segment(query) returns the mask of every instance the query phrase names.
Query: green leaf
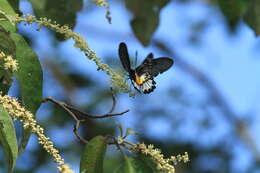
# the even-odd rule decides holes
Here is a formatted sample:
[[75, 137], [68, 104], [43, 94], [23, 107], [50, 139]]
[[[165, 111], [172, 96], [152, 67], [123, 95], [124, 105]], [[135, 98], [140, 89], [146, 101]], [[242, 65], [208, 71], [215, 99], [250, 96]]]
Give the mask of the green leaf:
[[123, 135], [123, 127], [121, 123], [117, 122], [116, 121], [116, 125], [119, 129], [121, 138]]
[[150, 42], [151, 38], [153, 34], [156, 30], [158, 26], [159, 22], [159, 17], [157, 13], [153, 12], [151, 12], [149, 17], [138, 17], [134, 18], [131, 22], [131, 26], [135, 35], [140, 42], [145, 46], [147, 46]]
[[31, 134], [31, 130], [29, 129], [23, 129], [22, 138], [19, 145], [18, 150], [19, 151], [18, 154], [20, 155], [25, 149], [29, 141]]
[[245, 22], [253, 29], [256, 34], [256, 35], [260, 35], [260, 1], [258, 0], [251, 0], [249, 4], [249, 6], [244, 18]]
[[15, 165], [18, 153], [17, 141], [16, 136], [15, 130], [12, 119], [11, 118], [1, 104], [0, 106], [0, 141], [3, 147], [3, 150], [5, 154], [5, 158], [7, 161], [8, 172], [10, 173], [12, 172]]
[[156, 163], [153, 161], [152, 160], [150, 157], [142, 155], [138, 155], [138, 158], [142, 161], [147, 165], [148, 165], [150, 169], [152, 169], [154, 173], [160, 172], [162, 171], [158, 171]]
[[168, 0], [151, 0], [148, 2], [145, 0], [125, 0], [126, 6], [134, 15], [134, 17], [131, 21], [131, 26], [134, 33], [138, 40], [146, 47], [149, 43], [153, 34], [156, 30], [159, 24], [159, 18], [160, 10], [170, 1]]
[[156, 173], [157, 171], [156, 172], [145, 162], [141, 159], [139, 158], [135, 158], [129, 157], [125, 155], [124, 156], [124, 163], [114, 172], [117, 173]]
[[21, 13], [19, 9], [19, 0], [8, 0], [9, 3], [15, 11], [15, 12], [20, 14]]
[[[12, 32], [11, 36], [14, 41], [16, 45], [16, 57], [18, 61], [18, 71], [14, 73], [16, 77], [19, 82], [21, 91], [21, 96], [23, 105], [33, 114], [35, 114], [41, 103], [42, 95], [42, 72], [40, 64], [37, 56], [27, 43], [24, 38], [20, 35]], [[19, 148], [19, 152], [20, 154], [25, 147], [28, 142], [31, 133], [29, 129], [25, 129], [23, 133], [23, 137]]]
[[80, 173], [103, 173], [103, 162], [105, 155], [107, 145], [106, 140], [106, 138], [102, 136], [96, 136], [86, 144], [84, 151], [81, 157], [80, 166]]
[[233, 30], [236, 26], [238, 22], [245, 13], [247, 9], [248, 5], [248, 0], [218, 0], [219, 5], [222, 12], [226, 18], [228, 22], [231, 29]]
[[129, 135], [133, 134], [134, 135], [138, 135], [139, 133], [135, 131], [130, 128], [127, 128], [125, 136], [127, 137]]
[[[15, 57], [15, 44], [14, 42], [11, 38], [8, 32], [0, 25], [0, 52], [4, 52], [6, 56], [11, 55], [14, 59]], [[0, 83], [1, 83], [0, 87], [0, 91], [4, 94], [6, 94], [8, 91], [12, 83], [12, 76], [13, 76], [12, 72], [3, 68], [4, 62], [2, 61], [0, 61]]]
[[[34, 10], [37, 17], [46, 17], [52, 20], [57, 22], [58, 24], [71, 26], [69, 27], [73, 28], [75, 26], [76, 22], [76, 13], [82, 8], [83, 2], [82, 0], [72, 0], [74, 1], [68, 0], [39, 0], [30, 0]], [[55, 34], [59, 40], [64, 40], [64, 35], [59, 34]]]
[[16, 57], [18, 61], [19, 67], [18, 71], [15, 74], [19, 82], [21, 88], [22, 100], [23, 104], [28, 110], [34, 114], [35, 114], [41, 103], [42, 95], [42, 73], [41, 66], [40, 64], [37, 56], [31, 48], [26, 41], [21, 35], [12, 32], [11, 37], [14, 41], [16, 45]]
[[16, 32], [16, 26], [8, 20], [9, 16], [14, 16], [16, 14], [14, 9], [12, 7], [8, 2], [7, 0], [0, 0], [0, 11], [5, 13], [4, 15], [0, 13], [0, 19], [8, 19], [6, 20], [0, 20], [0, 25], [5, 28], [5, 30], [9, 31], [10, 32]]
[[6, 31], [2, 25], [0, 25], [0, 51], [3, 51], [6, 55], [10, 55], [14, 57], [15, 58], [16, 51], [15, 44], [11, 37], [10, 36], [9, 32]]

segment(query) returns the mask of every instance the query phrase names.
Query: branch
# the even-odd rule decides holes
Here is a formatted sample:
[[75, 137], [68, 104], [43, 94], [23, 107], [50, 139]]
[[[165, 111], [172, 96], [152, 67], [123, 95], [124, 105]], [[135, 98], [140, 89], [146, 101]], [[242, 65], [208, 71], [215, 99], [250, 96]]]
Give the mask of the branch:
[[[45, 98], [41, 101], [44, 102], [45, 102], [49, 101], [59, 106], [65, 110], [70, 115], [71, 115], [76, 122], [76, 123], [74, 126], [73, 131], [76, 137], [83, 143], [87, 143], [87, 140], [86, 140], [81, 136], [78, 134], [78, 129], [80, 125], [80, 123], [85, 121], [85, 120], [89, 118], [96, 119], [106, 118], [109, 117], [122, 115], [130, 111], [128, 110], [118, 113], [111, 113], [114, 111], [116, 104], [116, 100], [114, 95], [113, 92], [111, 92], [112, 94], [112, 98], [113, 102], [112, 106], [110, 110], [107, 114], [101, 115], [95, 115], [84, 112], [72, 106], [60, 101], [54, 99], [50, 97]], [[112, 91], [112, 89], [110, 90]]]

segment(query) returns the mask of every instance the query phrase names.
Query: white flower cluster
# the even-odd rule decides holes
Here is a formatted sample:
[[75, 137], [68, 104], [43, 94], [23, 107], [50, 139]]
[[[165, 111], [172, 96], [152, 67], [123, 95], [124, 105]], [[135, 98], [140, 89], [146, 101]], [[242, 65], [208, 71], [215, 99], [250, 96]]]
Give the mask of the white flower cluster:
[[44, 130], [37, 122], [33, 117], [33, 114], [20, 105], [20, 103], [15, 99], [7, 95], [2, 96], [1, 94], [0, 96], [0, 103], [8, 113], [12, 116], [13, 120], [18, 120], [22, 123], [24, 128], [27, 129], [31, 129], [32, 133], [34, 133], [38, 136], [39, 144], [41, 144], [44, 149], [52, 156], [54, 161], [59, 164], [58, 169], [61, 173], [74, 173], [69, 167], [69, 166], [65, 164], [63, 159], [60, 155], [58, 150], [54, 147], [53, 142], [44, 134]]
[[0, 52], [0, 61], [4, 62], [3, 63], [4, 69], [7, 70], [11, 70], [13, 72], [18, 70], [18, 64], [16, 60], [14, 59], [13, 58], [13, 57], [9, 55], [7, 56], [4, 52]]

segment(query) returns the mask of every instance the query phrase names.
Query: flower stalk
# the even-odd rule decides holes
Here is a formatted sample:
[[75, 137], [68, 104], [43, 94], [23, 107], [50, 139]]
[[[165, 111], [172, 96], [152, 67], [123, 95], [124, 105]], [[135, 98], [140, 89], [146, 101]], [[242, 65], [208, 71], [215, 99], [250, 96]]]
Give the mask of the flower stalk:
[[26, 129], [30, 129], [32, 133], [36, 134], [38, 138], [39, 144], [52, 156], [54, 161], [58, 164], [58, 168], [59, 172], [64, 173], [73, 173], [75, 172], [71, 170], [67, 164], [65, 164], [63, 159], [60, 155], [59, 152], [54, 146], [53, 142], [44, 134], [44, 130], [37, 122], [33, 117], [33, 114], [20, 105], [20, 103], [15, 99], [7, 95], [2, 96], [1, 94], [0, 97], [0, 103], [10, 115], [11, 116], [13, 120], [18, 120], [22, 123], [24, 128]]
[[80, 49], [90, 60], [94, 61], [97, 66], [98, 66], [98, 70], [106, 71], [104, 72], [111, 77], [110, 80], [113, 87], [117, 89], [121, 92], [128, 93], [131, 95], [133, 95], [130, 90], [129, 86], [125, 78], [116, 72], [106, 64], [102, 62], [100, 58], [96, 55], [96, 52], [90, 49], [86, 41], [82, 38], [80, 34], [74, 32], [67, 26], [66, 25], [62, 26], [54, 21], [54, 22], [49, 19], [45, 18], [41, 18], [37, 19], [35, 16], [28, 14], [29, 15], [17, 16], [13, 18], [12, 18], [15, 23], [25, 22], [25, 25], [29, 25], [33, 23], [38, 23], [39, 25], [39, 29], [42, 27], [46, 27], [58, 33], [63, 34], [64, 34], [65, 38], [69, 39], [70, 38], [74, 40], [75, 41], [74, 46]]

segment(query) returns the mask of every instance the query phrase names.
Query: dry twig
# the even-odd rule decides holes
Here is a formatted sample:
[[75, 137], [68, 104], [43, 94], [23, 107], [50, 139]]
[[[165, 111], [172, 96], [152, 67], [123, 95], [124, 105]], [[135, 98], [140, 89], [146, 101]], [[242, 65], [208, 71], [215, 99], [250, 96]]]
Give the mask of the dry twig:
[[44, 97], [43, 102], [45, 102], [49, 101], [59, 106], [65, 110], [65, 111], [71, 115], [76, 122], [76, 123], [74, 126], [73, 131], [75, 135], [81, 142], [86, 143], [87, 143], [87, 140], [86, 140], [81, 136], [78, 134], [78, 129], [80, 125], [80, 123], [86, 121], [86, 119], [99, 119], [122, 115], [130, 111], [128, 110], [118, 113], [111, 113], [114, 111], [116, 104], [116, 100], [114, 95], [112, 92], [112, 99], [113, 101], [112, 106], [110, 110], [107, 114], [101, 115], [96, 115], [92, 114], [79, 110], [79, 109], [65, 103], [54, 99], [50, 97], [45, 98]]

